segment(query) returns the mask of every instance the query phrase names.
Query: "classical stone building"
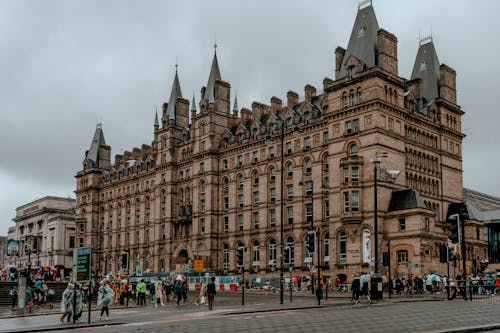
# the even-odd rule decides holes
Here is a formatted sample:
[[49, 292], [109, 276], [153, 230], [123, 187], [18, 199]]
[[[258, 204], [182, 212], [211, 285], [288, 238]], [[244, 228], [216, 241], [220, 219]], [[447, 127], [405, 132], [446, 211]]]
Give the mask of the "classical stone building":
[[19, 256], [11, 257], [6, 257], [6, 263], [21, 269], [25, 269], [29, 266], [33, 268], [41, 266], [48, 266], [53, 267], [57, 265], [63, 265], [70, 269], [73, 265], [72, 257], [73, 255], [73, 249], [79, 244], [75, 244], [75, 199], [49, 196], [46, 196], [16, 208], [16, 216], [13, 220], [16, 224], [8, 229], [8, 240], [16, 240], [20, 242]]
[[[452, 68], [439, 62], [432, 38], [421, 39], [411, 78], [400, 77], [398, 73], [397, 37], [387, 31], [380, 29], [371, 3], [366, 1], [359, 6], [347, 49], [340, 47], [335, 50], [334, 78], [324, 78], [321, 92], [311, 85], [305, 85], [302, 101], [296, 92], [288, 91], [285, 102], [273, 96], [269, 104], [254, 102], [250, 109], [238, 107], [236, 99], [231, 111], [230, 84], [223, 80], [215, 53], [206, 86], [201, 89], [201, 97], [198, 104], [183, 97], [177, 71], [168, 102], [164, 104], [161, 118], [154, 121], [154, 141], [111, 158], [111, 148], [105, 142], [102, 127], [98, 126], [83, 162], [83, 169], [77, 173], [77, 236], [80, 242], [94, 247], [95, 269], [118, 271], [120, 252], [129, 251], [131, 266], [155, 272], [179, 271], [189, 259], [203, 259], [205, 268], [226, 273], [238, 272], [236, 248], [245, 246], [245, 269], [256, 274], [276, 274], [279, 269], [281, 246], [290, 247], [294, 272], [308, 271], [312, 262], [304, 241], [311, 227], [319, 231], [321, 265], [327, 274], [351, 274], [375, 269], [374, 210], [375, 169], [377, 170], [378, 218], [380, 259], [389, 241], [392, 271], [399, 274], [423, 274], [430, 271], [444, 271], [446, 266], [439, 261], [439, 249], [447, 244], [447, 219], [450, 203], [463, 203], [462, 174], [462, 111], [456, 100], [456, 73]], [[281, 220], [284, 228], [283, 244], [280, 233]], [[486, 241], [475, 245], [486, 248]]]

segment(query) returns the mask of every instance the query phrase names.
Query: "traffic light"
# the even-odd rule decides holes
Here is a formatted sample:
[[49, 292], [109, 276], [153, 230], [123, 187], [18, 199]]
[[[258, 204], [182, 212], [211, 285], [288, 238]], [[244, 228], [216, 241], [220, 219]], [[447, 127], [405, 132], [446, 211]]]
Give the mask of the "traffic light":
[[290, 247], [286, 247], [284, 250], [284, 263], [288, 265], [290, 264]]
[[129, 256], [128, 252], [122, 252], [120, 256], [121, 268], [124, 270], [128, 270], [129, 266]]
[[449, 226], [449, 230], [450, 232], [449, 237], [451, 244], [460, 244], [460, 221], [459, 214], [453, 214], [448, 217]]
[[239, 267], [243, 267], [244, 265], [244, 247], [238, 247], [237, 252], [237, 266]]
[[456, 260], [456, 256], [454, 252], [453, 253], [453, 248], [451, 247], [447, 247], [447, 261], [450, 262], [454, 261]]
[[440, 262], [444, 263], [448, 262], [449, 255], [448, 254], [448, 253], [450, 249], [446, 246], [440, 246], [439, 250]]
[[309, 252], [311, 254], [315, 252], [315, 232], [313, 231], [309, 231], [306, 237], [306, 245]]

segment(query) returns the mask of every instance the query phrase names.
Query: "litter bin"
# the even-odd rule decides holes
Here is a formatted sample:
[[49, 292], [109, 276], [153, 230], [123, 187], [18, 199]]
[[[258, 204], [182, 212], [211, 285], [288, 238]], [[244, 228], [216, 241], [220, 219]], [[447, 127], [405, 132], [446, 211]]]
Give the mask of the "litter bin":
[[381, 300], [383, 297], [383, 283], [382, 278], [381, 276], [377, 274], [378, 275], [373, 275], [371, 278], [371, 286], [370, 284], [371, 298], [373, 300]]

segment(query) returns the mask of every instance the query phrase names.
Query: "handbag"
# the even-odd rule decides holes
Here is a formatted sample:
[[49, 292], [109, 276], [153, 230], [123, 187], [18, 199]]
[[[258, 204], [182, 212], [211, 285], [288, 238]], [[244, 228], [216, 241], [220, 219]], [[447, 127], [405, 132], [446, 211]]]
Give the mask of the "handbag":
[[206, 304], [205, 296], [201, 296], [200, 300], [200, 304]]

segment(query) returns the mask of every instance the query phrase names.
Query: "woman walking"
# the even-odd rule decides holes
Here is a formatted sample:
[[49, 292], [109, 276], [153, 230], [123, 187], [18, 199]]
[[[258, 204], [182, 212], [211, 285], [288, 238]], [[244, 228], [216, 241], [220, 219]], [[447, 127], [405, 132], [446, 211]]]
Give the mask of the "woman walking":
[[200, 288], [200, 293], [198, 298], [196, 302], [195, 303], [197, 307], [200, 304], [204, 304], [206, 303], [205, 299], [206, 295], [206, 286], [205, 282], [202, 282]]
[[62, 315], [60, 318], [61, 323], [64, 323], [64, 318], [65, 320], [66, 316], [70, 317], [72, 312], [73, 312], [73, 302], [74, 286], [72, 283], [68, 283], [67, 287], [64, 291], [62, 295], [61, 302], [61, 309]]
[[354, 305], [360, 304], [359, 303], [359, 298], [361, 286], [359, 275], [360, 274], [355, 274], [351, 285], [352, 297], [353, 302], [354, 300]]
[[106, 281], [101, 281], [98, 293], [97, 307], [101, 307], [101, 313], [99, 317], [102, 321], [104, 313], [106, 313], [106, 319], [104, 320], [109, 320], [109, 306], [113, 300], [114, 296], [114, 292], [113, 291], [105, 282]]

